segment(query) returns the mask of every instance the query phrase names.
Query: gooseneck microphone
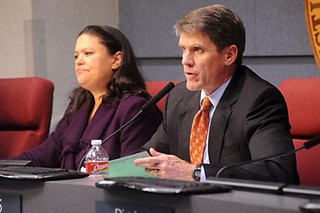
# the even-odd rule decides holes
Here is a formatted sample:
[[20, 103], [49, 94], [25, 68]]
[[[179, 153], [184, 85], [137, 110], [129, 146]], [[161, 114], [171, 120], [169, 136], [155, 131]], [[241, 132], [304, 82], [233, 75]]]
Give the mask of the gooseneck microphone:
[[137, 114], [123, 125], [118, 129], [102, 141], [102, 144], [109, 140], [111, 138], [132, 122], [142, 113], [147, 110], [152, 106], [155, 104], [174, 88], [175, 85], [171, 82], [169, 82], [164, 88], [148, 101], [142, 106]]
[[[153, 97], [149, 100], [142, 106], [137, 114], [124, 124], [110, 135], [104, 139], [103, 138], [102, 143], [101, 145], [108, 141], [109, 140], [117, 134], [124, 128], [134, 121], [137, 117], [154, 105], [168, 93], [175, 87], [174, 83], [170, 82], [167, 85]], [[86, 155], [84, 155], [80, 161], [79, 165], [78, 166], [78, 171], [80, 171]]]
[[245, 165], [261, 161], [268, 160], [273, 158], [277, 158], [290, 155], [295, 153], [303, 149], [309, 149], [319, 144], [320, 142], [320, 135], [319, 135], [315, 137], [306, 142], [300, 147], [294, 150], [291, 150], [287, 152], [273, 155], [262, 158], [257, 159], [249, 161], [246, 161], [229, 165], [222, 167], [217, 173], [215, 177], [219, 177], [224, 171], [229, 169]]

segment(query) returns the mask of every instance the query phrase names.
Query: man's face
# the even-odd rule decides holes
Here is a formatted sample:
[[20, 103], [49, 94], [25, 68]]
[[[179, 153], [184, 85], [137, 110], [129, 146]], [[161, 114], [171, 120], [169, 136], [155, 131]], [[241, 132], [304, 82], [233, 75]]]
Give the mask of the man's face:
[[182, 50], [182, 63], [187, 82], [186, 86], [189, 90], [193, 91], [203, 89], [206, 94], [209, 95], [214, 91], [228, 79], [232, 74], [231, 72], [228, 72], [226, 66], [228, 58], [228, 47], [219, 52], [217, 47], [211, 40], [207, 34], [203, 33], [191, 34], [181, 33], [179, 41], [179, 46]]

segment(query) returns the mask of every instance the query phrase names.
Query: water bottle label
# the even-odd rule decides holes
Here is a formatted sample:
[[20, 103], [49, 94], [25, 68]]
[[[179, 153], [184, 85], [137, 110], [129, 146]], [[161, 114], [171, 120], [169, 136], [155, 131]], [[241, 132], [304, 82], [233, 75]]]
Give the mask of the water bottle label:
[[96, 162], [86, 162], [85, 167], [86, 165], [86, 173], [89, 174], [93, 175], [96, 174], [100, 174], [107, 175], [109, 172], [109, 162], [107, 161], [98, 161]]

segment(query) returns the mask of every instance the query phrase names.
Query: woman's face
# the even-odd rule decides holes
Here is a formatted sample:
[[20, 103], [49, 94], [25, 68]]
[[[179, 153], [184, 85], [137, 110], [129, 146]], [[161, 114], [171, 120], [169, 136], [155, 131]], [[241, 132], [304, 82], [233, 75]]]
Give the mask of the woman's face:
[[89, 90], [94, 96], [100, 96], [106, 94], [106, 85], [110, 80], [116, 70], [121, 66], [122, 60], [122, 52], [118, 52], [113, 55], [111, 55], [106, 47], [100, 43], [100, 39], [96, 36], [88, 34], [82, 34], [77, 38], [76, 43], [74, 55], [75, 57], [75, 71], [79, 85], [85, 89]]

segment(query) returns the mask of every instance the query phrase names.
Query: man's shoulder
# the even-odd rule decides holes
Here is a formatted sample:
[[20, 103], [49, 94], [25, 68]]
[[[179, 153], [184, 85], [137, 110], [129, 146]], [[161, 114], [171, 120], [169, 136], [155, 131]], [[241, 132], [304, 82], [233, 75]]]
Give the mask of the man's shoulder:
[[175, 97], [175, 99], [179, 99], [180, 100], [184, 99], [188, 100], [189, 99], [195, 95], [199, 94], [199, 91], [191, 91], [186, 88], [186, 81], [183, 81], [179, 83], [175, 85], [175, 86], [170, 93], [170, 97], [171, 96]]
[[235, 87], [240, 87], [243, 89], [239, 89], [245, 91], [250, 90], [250, 93], [259, 93], [267, 89], [268, 90], [272, 89], [270, 90], [278, 91], [277, 87], [271, 83], [267, 80], [261, 77], [255, 72], [246, 66], [242, 65], [237, 71], [238, 73], [235, 75], [236, 77], [235, 81], [232, 83], [238, 85]]
[[269, 86], [274, 87], [274, 85], [272, 84], [267, 80], [258, 75], [258, 74], [248, 67], [243, 65], [242, 65], [239, 70], [244, 76], [245, 80], [251, 82], [249, 83], [254, 83], [258, 85], [265, 86]]

